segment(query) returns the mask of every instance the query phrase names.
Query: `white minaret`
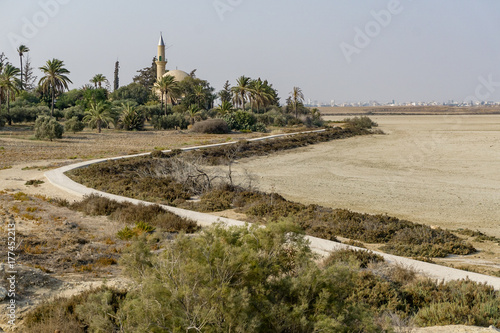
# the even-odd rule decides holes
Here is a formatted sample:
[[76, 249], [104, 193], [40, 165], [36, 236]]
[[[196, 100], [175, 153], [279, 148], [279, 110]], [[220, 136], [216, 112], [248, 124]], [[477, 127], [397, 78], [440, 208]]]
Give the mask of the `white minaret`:
[[166, 66], [167, 62], [165, 56], [165, 45], [163, 39], [162, 34], [160, 34], [160, 38], [158, 46], [158, 60], [156, 61], [157, 69], [157, 79], [160, 79], [166, 72]]

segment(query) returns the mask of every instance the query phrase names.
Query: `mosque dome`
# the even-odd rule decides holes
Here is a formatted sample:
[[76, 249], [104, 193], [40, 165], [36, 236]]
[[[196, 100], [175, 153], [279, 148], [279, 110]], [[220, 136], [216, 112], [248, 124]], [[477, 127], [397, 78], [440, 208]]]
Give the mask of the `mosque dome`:
[[184, 80], [185, 78], [189, 77], [189, 74], [181, 70], [169, 70], [162, 76], [168, 76], [166, 75], [173, 76], [175, 79], [175, 81], [180, 82]]

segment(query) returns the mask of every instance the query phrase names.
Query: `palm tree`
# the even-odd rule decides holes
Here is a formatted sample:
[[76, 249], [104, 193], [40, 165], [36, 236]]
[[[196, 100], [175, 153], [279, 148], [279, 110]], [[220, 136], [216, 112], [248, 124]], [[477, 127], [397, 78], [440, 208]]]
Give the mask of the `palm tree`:
[[25, 90], [23, 88], [23, 57], [24, 53], [26, 53], [30, 51], [28, 47], [24, 45], [20, 45], [17, 50], [19, 54], [20, 60], [20, 66], [21, 71], [20, 72], [21, 76], [20, 80], [21, 84], [20, 86], [21, 90]]
[[171, 104], [174, 104], [176, 99], [180, 96], [180, 89], [177, 82], [174, 77], [169, 75], [165, 75], [157, 80], [155, 84], [155, 88], [161, 93], [162, 110], [165, 102], [165, 115], [167, 115], [167, 104], [170, 99]]
[[122, 103], [118, 109], [121, 114], [120, 119], [124, 129], [127, 130], [143, 130], [144, 124], [144, 118], [142, 114], [136, 107], [135, 103], [133, 104], [129, 102], [126, 103]]
[[201, 100], [204, 100], [205, 94], [203, 90], [203, 86], [202, 85], [198, 85], [194, 87], [194, 94], [196, 98], [197, 102], [197, 103], [198, 108], [202, 107], [200, 105]]
[[105, 82], [109, 82], [106, 77], [102, 74], [97, 74], [89, 81], [92, 83], [94, 83], [96, 89], [99, 85], [99, 88], [102, 88], [102, 83]]
[[241, 76], [241, 77], [237, 79], [237, 86], [232, 87], [231, 90], [235, 95], [234, 102], [235, 100], [235, 104], [238, 104], [242, 106], [242, 110], [244, 111], [245, 107], [246, 96], [249, 94], [250, 90], [250, 86], [251, 80], [249, 77]]
[[218, 113], [219, 113], [222, 115], [224, 115], [232, 111], [233, 107], [232, 103], [229, 101], [222, 101], [221, 105], [217, 108]]
[[68, 82], [71, 83], [73, 82], [65, 75], [70, 73], [64, 66], [63, 61], [56, 59], [51, 59], [53, 60], [48, 60], [45, 66], [39, 68], [45, 75], [40, 79], [39, 84], [42, 88], [44, 92], [50, 91], [51, 95], [51, 116], [53, 116], [54, 105], [56, 94], [64, 92], [65, 89], [69, 90], [68, 86]]
[[251, 94], [257, 106], [257, 112], [261, 111], [260, 110], [260, 106], [267, 106], [270, 101], [271, 101], [272, 97], [269, 87], [266, 82], [263, 82], [260, 78], [257, 80], [252, 81], [251, 86]]
[[298, 118], [298, 109], [299, 103], [302, 103], [304, 99], [304, 96], [302, 92], [301, 88], [297, 87], [293, 87], [293, 89], [291, 93], [291, 98], [294, 108], [296, 118]]
[[189, 115], [190, 119], [190, 124], [193, 125], [194, 125], [195, 121], [195, 117], [199, 110], [198, 106], [195, 104], [191, 104], [187, 111]]
[[10, 101], [15, 98], [15, 95], [13, 97], [11, 94], [19, 93], [20, 79], [16, 77], [20, 74], [20, 70], [10, 64], [6, 64], [3, 68], [0, 78], [0, 91], [7, 94], [7, 114], [8, 122], [9, 126], [12, 125], [12, 119], [10, 115]]
[[94, 102], [90, 104], [90, 108], [85, 111], [85, 115], [83, 121], [91, 127], [96, 126], [99, 134], [101, 131], [102, 125], [106, 125], [114, 120], [111, 114], [110, 104], [101, 101], [97, 103]]

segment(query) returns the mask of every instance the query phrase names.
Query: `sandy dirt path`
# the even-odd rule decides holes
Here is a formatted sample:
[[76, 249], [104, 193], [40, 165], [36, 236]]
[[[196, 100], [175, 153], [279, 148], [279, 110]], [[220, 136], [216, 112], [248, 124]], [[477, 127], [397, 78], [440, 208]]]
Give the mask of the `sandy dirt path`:
[[[261, 190], [278, 192], [289, 199], [306, 203], [315, 203], [335, 208], [344, 208], [367, 213], [384, 213], [418, 222], [452, 229], [461, 228], [477, 229], [492, 235], [500, 236], [500, 115], [495, 115], [481, 116], [384, 116], [372, 117], [386, 134], [360, 137], [334, 141], [265, 157], [252, 158], [240, 161], [235, 169], [241, 175], [246, 170], [255, 175], [255, 183]], [[343, 117], [331, 118], [337, 121]]]

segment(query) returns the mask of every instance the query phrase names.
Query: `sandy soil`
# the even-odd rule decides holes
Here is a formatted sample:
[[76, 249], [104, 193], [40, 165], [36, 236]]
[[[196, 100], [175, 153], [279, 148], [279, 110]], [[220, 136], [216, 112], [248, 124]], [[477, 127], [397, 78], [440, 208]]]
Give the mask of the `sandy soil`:
[[345, 208], [368, 213], [384, 213], [418, 222], [452, 229], [461, 228], [478, 229], [490, 235], [500, 236], [500, 115], [477, 116], [384, 116], [372, 117], [386, 134], [351, 138], [312, 146], [301, 149], [265, 157], [253, 158], [240, 161], [236, 169], [241, 175], [245, 169], [255, 175], [257, 186], [266, 191], [275, 191], [292, 200], [308, 203], [316, 203], [335, 208]]

